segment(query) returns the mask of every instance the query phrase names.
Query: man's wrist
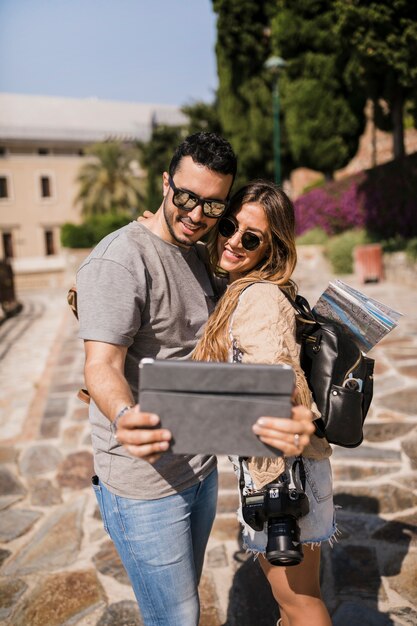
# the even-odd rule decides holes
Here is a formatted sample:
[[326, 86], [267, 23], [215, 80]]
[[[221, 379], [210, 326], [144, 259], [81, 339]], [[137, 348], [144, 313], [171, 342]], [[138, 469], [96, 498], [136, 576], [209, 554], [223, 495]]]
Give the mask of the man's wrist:
[[125, 405], [122, 409], [121, 408], [112, 422], [111, 420], [110, 427], [113, 434], [114, 435], [116, 434], [118, 426], [118, 423], [120, 419], [125, 413], [133, 408], [133, 405]]

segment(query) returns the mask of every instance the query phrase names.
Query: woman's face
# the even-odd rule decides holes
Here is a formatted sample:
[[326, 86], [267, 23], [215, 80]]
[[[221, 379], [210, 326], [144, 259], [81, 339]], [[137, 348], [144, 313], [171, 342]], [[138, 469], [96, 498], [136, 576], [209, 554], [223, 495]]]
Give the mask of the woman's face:
[[270, 241], [270, 235], [268, 223], [265, 213], [261, 205], [255, 202], [243, 204], [238, 211], [222, 220], [223, 224], [219, 223], [219, 232], [217, 242], [217, 249], [220, 267], [229, 274], [230, 283], [246, 274], [259, 264], [267, 253]]

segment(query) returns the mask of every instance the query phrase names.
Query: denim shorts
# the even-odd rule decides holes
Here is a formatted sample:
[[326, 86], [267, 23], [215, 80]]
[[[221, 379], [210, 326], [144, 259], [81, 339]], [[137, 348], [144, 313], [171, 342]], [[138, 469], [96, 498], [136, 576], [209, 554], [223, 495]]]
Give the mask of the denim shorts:
[[[325, 541], [333, 542], [337, 533], [334, 504], [333, 503], [332, 473], [329, 459], [316, 460], [303, 457], [306, 478], [305, 491], [309, 501], [309, 512], [306, 516], [299, 518], [297, 522], [300, 529], [300, 543], [305, 544], [319, 545]], [[243, 520], [240, 488], [239, 491], [240, 505], [237, 512], [238, 518], [243, 528], [242, 532], [243, 544], [246, 549], [254, 554], [265, 553], [267, 542], [267, 522], [262, 531], [255, 531]], [[246, 489], [256, 490], [245, 461], [242, 465]], [[240, 470], [237, 457], [229, 457], [239, 478]], [[292, 467], [295, 457], [289, 457], [285, 460], [287, 472]]]

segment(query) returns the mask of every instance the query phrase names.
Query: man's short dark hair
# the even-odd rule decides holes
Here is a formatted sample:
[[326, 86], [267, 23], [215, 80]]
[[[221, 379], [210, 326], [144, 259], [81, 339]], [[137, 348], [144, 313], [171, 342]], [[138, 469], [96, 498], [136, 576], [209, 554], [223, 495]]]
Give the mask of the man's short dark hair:
[[202, 165], [215, 172], [222, 174], [231, 174], [235, 178], [237, 167], [237, 158], [229, 142], [219, 135], [212, 132], [199, 132], [189, 136], [176, 148], [169, 167], [169, 173], [172, 178], [175, 173], [183, 157], [191, 156], [195, 163]]

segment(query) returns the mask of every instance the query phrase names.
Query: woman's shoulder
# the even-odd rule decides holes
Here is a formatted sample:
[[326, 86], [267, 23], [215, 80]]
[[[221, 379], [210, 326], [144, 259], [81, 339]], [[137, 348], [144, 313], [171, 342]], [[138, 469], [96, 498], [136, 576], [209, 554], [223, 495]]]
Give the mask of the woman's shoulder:
[[269, 281], [259, 281], [251, 284], [246, 288], [245, 288], [240, 297], [240, 302], [257, 301], [255, 302], [264, 301], [273, 301], [280, 305], [285, 304], [289, 305], [290, 309], [292, 308], [285, 295], [279, 285], [276, 284]]
[[247, 320], [252, 323], [260, 323], [260, 320], [267, 325], [287, 320], [287, 324], [292, 325], [295, 318], [295, 311], [286, 297], [278, 285], [267, 281], [259, 282], [251, 284], [241, 293], [233, 316], [235, 322], [238, 323], [242, 320]]
[[244, 355], [243, 362], [277, 363], [277, 355], [281, 355], [284, 349], [284, 337], [294, 336], [294, 328], [295, 318], [293, 309], [278, 285], [266, 281], [251, 284], [242, 292], [240, 299], [231, 319], [230, 331]]

